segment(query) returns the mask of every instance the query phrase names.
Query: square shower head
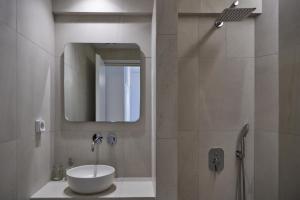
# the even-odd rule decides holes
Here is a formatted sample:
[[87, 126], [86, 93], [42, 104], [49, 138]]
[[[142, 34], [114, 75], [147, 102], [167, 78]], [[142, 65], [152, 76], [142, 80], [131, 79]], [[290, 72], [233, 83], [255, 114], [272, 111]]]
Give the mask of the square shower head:
[[216, 21], [218, 22], [235, 21], [240, 21], [249, 16], [256, 8], [226, 8], [226, 10], [225, 8], [219, 17], [218, 17]]

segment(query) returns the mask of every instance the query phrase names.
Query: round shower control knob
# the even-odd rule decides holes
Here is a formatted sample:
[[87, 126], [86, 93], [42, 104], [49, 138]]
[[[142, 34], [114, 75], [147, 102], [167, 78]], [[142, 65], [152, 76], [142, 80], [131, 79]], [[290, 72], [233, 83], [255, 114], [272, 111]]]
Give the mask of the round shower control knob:
[[117, 142], [117, 138], [115, 134], [113, 133], [109, 133], [107, 137], [107, 143], [111, 145], [115, 145]]

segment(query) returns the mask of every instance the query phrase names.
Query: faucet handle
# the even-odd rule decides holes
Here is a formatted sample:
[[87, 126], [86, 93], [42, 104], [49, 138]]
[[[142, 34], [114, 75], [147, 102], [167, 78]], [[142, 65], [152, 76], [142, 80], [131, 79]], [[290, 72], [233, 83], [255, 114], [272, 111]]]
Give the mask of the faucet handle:
[[103, 139], [103, 137], [101, 133], [95, 133], [92, 137], [92, 141], [97, 144], [102, 143]]

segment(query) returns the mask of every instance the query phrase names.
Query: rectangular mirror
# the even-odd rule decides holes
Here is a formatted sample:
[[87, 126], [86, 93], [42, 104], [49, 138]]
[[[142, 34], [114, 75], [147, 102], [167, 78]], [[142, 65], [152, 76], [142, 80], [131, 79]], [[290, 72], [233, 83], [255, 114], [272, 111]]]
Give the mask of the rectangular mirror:
[[88, 121], [107, 122], [135, 122], [139, 120], [140, 116], [141, 82], [141, 55], [140, 48], [135, 44], [101, 43], [94, 44], [84, 43], [72, 43], [65, 46], [64, 55], [64, 101], [65, 117], [67, 121], [82, 122]]

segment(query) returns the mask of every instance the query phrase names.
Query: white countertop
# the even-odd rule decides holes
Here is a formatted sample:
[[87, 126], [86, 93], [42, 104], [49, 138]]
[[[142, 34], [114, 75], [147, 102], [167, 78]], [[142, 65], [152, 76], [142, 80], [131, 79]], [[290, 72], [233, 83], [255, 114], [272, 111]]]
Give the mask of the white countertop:
[[133, 199], [138, 200], [155, 200], [155, 196], [154, 192], [153, 183], [151, 178], [116, 178], [112, 187], [106, 191], [98, 194], [90, 195], [83, 195], [77, 194], [71, 191], [66, 181], [53, 181], [49, 182], [31, 197], [32, 200], [44, 200], [65, 199], [90, 200], [95, 200], [99, 199], [106, 200], [112, 200], [116, 199], [129, 200]]

